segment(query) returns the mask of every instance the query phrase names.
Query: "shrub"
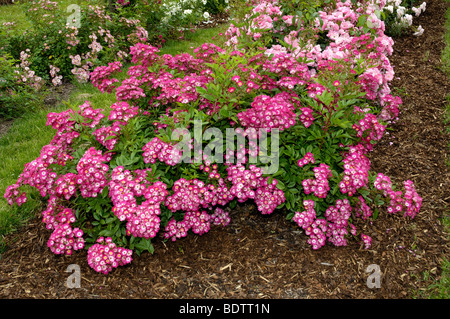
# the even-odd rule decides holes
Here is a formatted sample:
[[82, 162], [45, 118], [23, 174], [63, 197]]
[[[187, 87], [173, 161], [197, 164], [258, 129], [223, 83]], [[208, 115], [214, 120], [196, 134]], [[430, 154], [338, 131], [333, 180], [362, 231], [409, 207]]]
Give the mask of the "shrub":
[[[388, 0], [382, 11], [382, 17], [386, 24], [386, 34], [392, 36], [400, 36], [404, 34], [413, 28], [412, 25], [414, 17], [418, 17], [424, 12], [426, 11], [426, 2], [422, 2], [418, 7], [412, 6], [418, 1], [392, 0]], [[420, 25], [414, 34], [417, 35], [421, 35], [424, 30]]]
[[35, 0], [21, 4], [32, 27], [23, 34], [8, 36], [8, 41], [3, 46], [5, 51], [9, 53], [18, 60], [22, 51], [29, 50], [29, 68], [46, 81], [56, 86], [62, 84], [63, 79], [85, 82], [89, 79], [89, 75], [94, 67], [116, 60], [126, 61], [127, 57], [126, 52], [130, 46], [140, 42], [145, 42], [149, 40], [148, 33], [139, 20], [125, 17], [119, 14], [106, 12], [105, 7], [86, 4], [80, 7], [78, 21], [69, 21], [72, 15], [68, 13], [55, 2], [44, 0]]
[[42, 86], [42, 79], [35, 75], [33, 71], [28, 68], [27, 53], [23, 52], [21, 56], [21, 61], [17, 61], [8, 54], [6, 53], [0, 57], [0, 118], [13, 118], [33, 109], [37, 108], [40, 102], [43, 91]]
[[[405, 181], [401, 187], [392, 182], [388, 176], [371, 171], [368, 154], [383, 135], [388, 124], [398, 117], [401, 99], [390, 94], [389, 83], [394, 74], [387, 57], [392, 53], [393, 41], [383, 33], [383, 22], [374, 14], [375, 6], [369, 2], [362, 9], [348, 1], [304, 11], [300, 20], [287, 13], [280, 4], [259, 0], [241, 25], [232, 25], [228, 31], [229, 45], [222, 48], [208, 42], [194, 50], [194, 54], [159, 55], [156, 47], [140, 42], [130, 48], [131, 65], [124, 80], [120, 81], [115, 77], [123, 65], [118, 61], [96, 68], [91, 75], [91, 82], [103, 92], [115, 92], [117, 100], [108, 110], [96, 109], [87, 101], [77, 108], [48, 115], [47, 123], [57, 131], [54, 139], [43, 148], [39, 157], [26, 165], [16, 184], [9, 186], [4, 196], [10, 204], [22, 204], [27, 198], [21, 187], [27, 185], [36, 187], [48, 204], [42, 219], [57, 239], [66, 236], [66, 242], [50, 240], [50, 246], [60, 243], [59, 252], [69, 253], [84, 246], [89, 249], [88, 262], [96, 271], [105, 273], [132, 260], [130, 250], [139, 254], [145, 251], [153, 252], [152, 240], [159, 237], [165, 240], [179, 240], [191, 232], [203, 236], [211, 227], [229, 224], [228, 210], [243, 202], [253, 201], [261, 214], [271, 214], [280, 209], [305, 232], [313, 250], [328, 244], [341, 247], [353, 239], [368, 250], [372, 239], [360, 231], [360, 225], [375, 220], [385, 205], [388, 213], [401, 213], [412, 218], [419, 212], [422, 200], [411, 181]], [[106, 246], [115, 257], [99, 265]]]
[[139, 17], [145, 24], [148, 31], [152, 36], [151, 44], [158, 43], [159, 37], [166, 39], [175, 38], [183, 38], [187, 32], [194, 30], [199, 23], [204, 21], [208, 21], [211, 15], [224, 12], [226, 7], [224, 0], [185, 0], [181, 1], [167, 0], [162, 1], [144, 1], [133, 7], [127, 7], [123, 9], [126, 14]]
[[204, 12], [208, 12], [210, 14], [217, 14], [224, 13], [229, 6], [229, 0], [207, 0], [203, 10]]

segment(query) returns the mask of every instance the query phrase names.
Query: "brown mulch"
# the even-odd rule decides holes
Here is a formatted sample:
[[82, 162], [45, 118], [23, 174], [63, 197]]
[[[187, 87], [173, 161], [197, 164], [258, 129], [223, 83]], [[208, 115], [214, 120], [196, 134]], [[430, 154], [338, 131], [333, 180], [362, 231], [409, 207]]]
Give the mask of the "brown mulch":
[[[449, 4], [442, 0], [428, 0], [426, 13], [414, 22], [424, 27], [426, 33], [422, 37], [407, 36], [396, 40], [395, 53], [389, 60], [395, 66], [396, 78], [391, 85], [403, 91], [404, 109], [398, 122], [392, 126], [391, 136], [378, 145], [371, 156], [373, 170], [388, 175], [398, 183], [408, 179], [412, 180], [423, 198], [422, 211], [412, 220], [399, 215], [381, 214], [374, 223], [360, 224], [360, 229], [374, 239], [370, 250], [365, 250], [354, 240], [345, 248], [328, 245], [314, 252], [306, 242], [307, 238], [299, 228], [285, 219], [281, 212], [268, 216], [260, 216], [252, 205], [243, 205], [231, 213], [232, 223], [226, 228], [216, 227], [203, 236], [192, 235], [175, 242], [155, 241], [155, 253], [136, 256], [130, 265], [118, 268], [108, 275], [100, 275], [87, 266], [85, 251], [70, 256], [57, 256], [51, 253], [46, 245], [49, 235], [39, 217], [18, 233], [6, 237], [10, 247], [0, 258], [0, 299], [27, 298], [59, 299], [66, 298], [122, 298], [126, 299], [145, 298], [177, 299], [188, 298], [312, 299], [324, 298], [337, 299], [406, 299], [416, 296], [441, 276], [441, 262], [443, 257], [449, 258], [448, 234], [444, 232], [440, 218], [447, 216], [450, 197], [448, 168], [446, 167], [448, 138], [443, 121], [446, 94], [450, 91], [448, 77], [440, 71], [440, 55], [444, 45], [443, 38], [444, 14]], [[69, 274], [65, 271], [70, 264], [78, 264], [81, 268], [81, 287], [70, 289], [65, 286]], [[381, 273], [381, 288], [367, 287], [367, 267], [372, 264], [380, 265]]]

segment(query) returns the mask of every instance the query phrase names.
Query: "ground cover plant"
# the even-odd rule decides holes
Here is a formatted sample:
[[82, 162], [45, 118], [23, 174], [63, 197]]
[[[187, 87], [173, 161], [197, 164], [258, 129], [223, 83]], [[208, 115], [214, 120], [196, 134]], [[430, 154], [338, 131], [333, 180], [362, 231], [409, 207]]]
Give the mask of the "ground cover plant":
[[[312, 10], [295, 12], [285, 2], [256, 2], [241, 24], [232, 25], [226, 33], [229, 40], [223, 48], [207, 42], [194, 50], [195, 55], [159, 55], [157, 46], [137, 42], [129, 51], [133, 65], [128, 69], [126, 78], [120, 82], [114, 75], [121, 71], [122, 64], [119, 60], [96, 68], [90, 75], [90, 80], [102, 92], [115, 92], [117, 100], [109, 109], [95, 109], [88, 100], [75, 110], [49, 114], [47, 124], [57, 131], [53, 141], [43, 148], [39, 157], [26, 166], [17, 183], [8, 188], [5, 196], [12, 205], [26, 202], [26, 194], [19, 189], [26, 185], [36, 187], [48, 202], [42, 221], [52, 233], [47, 245], [55, 254], [71, 254], [76, 250], [88, 248], [88, 263], [97, 272], [108, 273], [118, 266], [130, 263], [132, 252], [153, 251], [152, 239], [159, 235], [166, 239], [177, 240], [187, 235], [188, 231], [201, 235], [209, 231], [212, 226], [226, 226], [229, 222], [228, 208], [252, 199], [262, 214], [272, 214], [277, 208], [306, 232], [312, 249], [319, 249], [327, 243], [336, 246], [346, 246], [348, 240], [356, 240], [369, 249], [372, 239], [358, 229], [359, 224], [376, 220], [384, 203], [388, 213], [414, 218], [420, 209], [422, 201], [411, 180], [395, 186], [385, 174], [371, 172], [368, 154], [385, 133], [387, 125], [397, 120], [402, 99], [391, 94], [389, 84], [394, 75], [388, 56], [392, 54], [393, 40], [385, 35], [381, 12], [385, 4], [376, 2], [357, 3], [347, 2], [323, 3]], [[228, 130], [235, 132], [225, 153], [216, 152], [221, 143], [212, 145], [208, 139]], [[202, 134], [210, 134], [206, 142], [202, 138]]]

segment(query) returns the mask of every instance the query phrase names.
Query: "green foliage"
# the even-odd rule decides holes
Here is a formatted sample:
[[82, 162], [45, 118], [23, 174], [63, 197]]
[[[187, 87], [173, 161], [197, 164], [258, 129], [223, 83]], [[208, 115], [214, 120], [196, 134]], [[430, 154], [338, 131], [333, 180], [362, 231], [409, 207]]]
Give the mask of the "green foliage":
[[26, 111], [29, 111], [37, 109], [39, 104], [42, 100], [38, 88], [34, 88], [27, 83], [21, 80], [22, 78], [26, 77], [25, 72], [20, 68], [16, 67], [18, 61], [14, 59], [8, 54], [6, 53], [0, 57], [0, 118], [11, 118], [18, 117]]
[[204, 6], [204, 11], [205, 11], [211, 14], [219, 14], [225, 12], [225, 10], [228, 6], [229, 1], [227, 0], [206, 0], [206, 4]]

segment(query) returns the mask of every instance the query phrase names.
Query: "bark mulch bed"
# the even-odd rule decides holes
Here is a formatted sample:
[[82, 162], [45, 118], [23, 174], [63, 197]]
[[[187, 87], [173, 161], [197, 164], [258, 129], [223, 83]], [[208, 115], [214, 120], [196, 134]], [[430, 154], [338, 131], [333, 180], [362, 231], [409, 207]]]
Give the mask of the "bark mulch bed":
[[[448, 212], [450, 196], [448, 167], [446, 167], [448, 139], [443, 121], [447, 93], [450, 92], [448, 77], [440, 71], [440, 55], [444, 45], [443, 38], [444, 14], [449, 4], [442, 0], [428, 0], [426, 13], [414, 22], [424, 27], [426, 33], [420, 37], [407, 36], [396, 40], [395, 53], [390, 59], [395, 68], [396, 76], [392, 86], [401, 89], [405, 109], [388, 137], [378, 145], [371, 156], [374, 171], [386, 174], [398, 182], [411, 178], [423, 198], [422, 211], [412, 220], [399, 215], [381, 214], [374, 223], [360, 224], [359, 229], [373, 238], [371, 250], [365, 250], [354, 240], [346, 247], [340, 248], [328, 245], [314, 252], [306, 242], [307, 238], [299, 228], [285, 219], [283, 213], [275, 213], [270, 216], [260, 216], [253, 205], [243, 205], [231, 213], [232, 223], [226, 228], [214, 228], [203, 236], [192, 235], [177, 242], [155, 241], [155, 254], [136, 255], [131, 265], [118, 268], [108, 275], [100, 275], [88, 267], [85, 252], [63, 257], [52, 254], [46, 246], [49, 235], [39, 217], [21, 231], [7, 237], [8, 248], [0, 260], [0, 299], [29, 298], [53, 299], [72, 298], [124, 298], [128, 299], [143, 298], [177, 299], [188, 298], [308, 299], [313, 298], [407, 299], [418, 295], [441, 276], [441, 259], [448, 256], [448, 235], [444, 231], [441, 220]], [[72, 289], [65, 287], [69, 274], [65, 271], [70, 264], [78, 264], [81, 268], [81, 287]], [[367, 287], [367, 267], [372, 264], [379, 265], [381, 272], [381, 288]]]

